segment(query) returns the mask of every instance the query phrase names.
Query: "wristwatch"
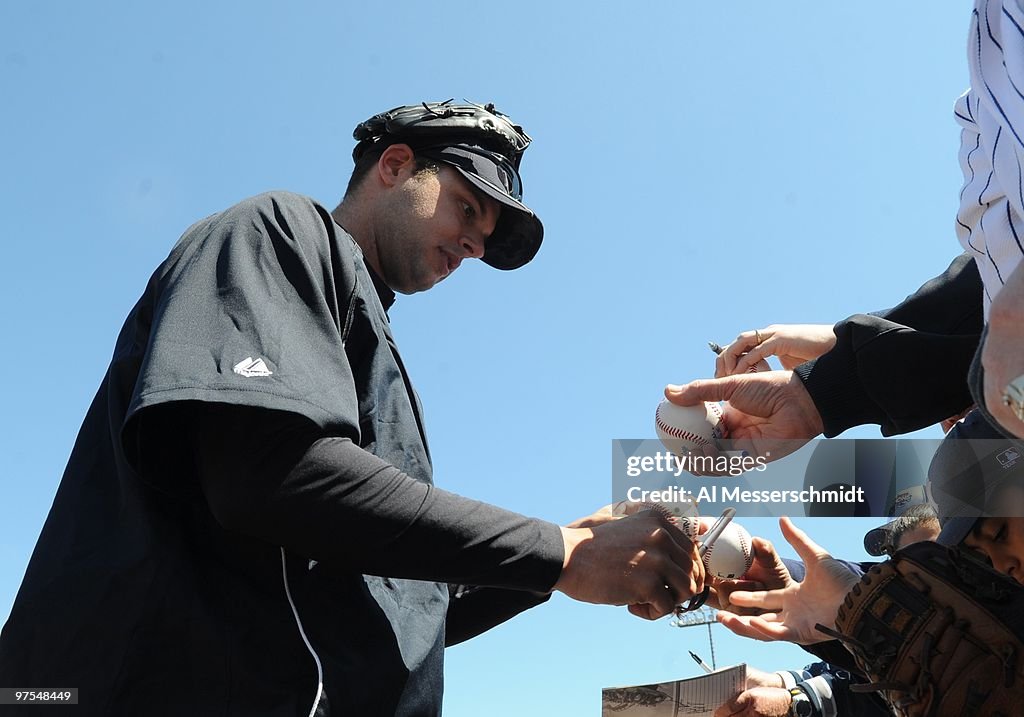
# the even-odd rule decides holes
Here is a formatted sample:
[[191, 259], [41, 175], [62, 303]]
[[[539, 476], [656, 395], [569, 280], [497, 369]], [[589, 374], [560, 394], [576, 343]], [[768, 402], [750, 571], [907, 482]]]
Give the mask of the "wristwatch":
[[1004, 389], [1002, 396], [1002, 403], [1011, 409], [1018, 420], [1024, 421], [1024, 374], [1012, 380]]
[[788, 714], [792, 717], [810, 717], [813, 713], [814, 707], [808, 696], [800, 686], [789, 689], [791, 697], [791, 703]]

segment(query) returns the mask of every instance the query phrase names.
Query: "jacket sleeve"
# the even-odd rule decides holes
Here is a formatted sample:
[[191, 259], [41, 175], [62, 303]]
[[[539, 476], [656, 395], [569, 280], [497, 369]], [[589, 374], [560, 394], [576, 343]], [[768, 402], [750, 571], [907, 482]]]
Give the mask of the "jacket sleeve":
[[551, 590], [561, 573], [564, 550], [559, 526], [451, 493], [411, 477], [345, 438], [327, 435], [306, 417], [294, 413], [251, 407], [199, 402], [180, 402], [148, 411], [139, 426], [141, 469], [154, 483], [169, 484], [165, 472], [181, 477], [194, 474], [201, 499], [221, 529], [231, 535], [276, 545], [340, 570], [380, 576], [490, 586], [542, 593]]
[[880, 425], [883, 435], [896, 435], [920, 429], [963, 411], [973, 403], [966, 381], [968, 368], [976, 350], [983, 324], [981, 279], [971, 256], [964, 254], [956, 258], [944, 273], [928, 282], [894, 308], [872, 314], [857, 314], [835, 325], [836, 345], [831, 351], [796, 368], [795, 372], [805, 385], [821, 416], [826, 437], [833, 437], [854, 426], [872, 423]]

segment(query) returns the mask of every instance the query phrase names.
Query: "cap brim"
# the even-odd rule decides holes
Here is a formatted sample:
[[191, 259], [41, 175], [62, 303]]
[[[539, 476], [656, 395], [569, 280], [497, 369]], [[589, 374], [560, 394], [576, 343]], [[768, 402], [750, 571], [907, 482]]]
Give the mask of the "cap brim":
[[865, 551], [869, 554], [876, 557], [886, 555], [886, 548], [889, 544], [890, 527], [894, 521], [890, 522], [882, 526], [871, 529], [865, 535], [863, 541]]
[[979, 411], [975, 410], [952, 428], [935, 452], [928, 470], [932, 494], [938, 505], [939, 518], [942, 526], [937, 542], [948, 547], [958, 545], [968, 536], [979, 518], [999, 514], [1001, 507], [989, 504], [995, 493], [1004, 486], [1020, 483], [1024, 476], [1024, 463], [1016, 459], [1012, 461], [1001, 460], [1016, 445], [990, 424]]
[[[928, 469], [928, 477], [933, 496], [952, 497], [958, 502], [982, 510], [986, 493], [1004, 485], [1014, 483], [1020, 485], [1024, 477], [1023, 450], [1019, 441], [1006, 439], [976, 410], [961, 422], [953, 427], [936, 449]], [[952, 503], [953, 509], [947, 509], [943, 500], [937, 499], [941, 515], [958, 515], [962, 506]]]
[[958, 546], [971, 532], [978, 517], [951, 517], [945, 521], [939, 535], [936, 540], [939, 544], [950, 547]]
[[[505, 158], [498, 157], [503, 166], [500, 169], [477, 148], [460, 145], [449, 145], [418, 150], [422, 155], [453, 167], [478, 191], [502, 205], [502, 210], [494, 231], [486, 240], [483, 261], [493, 267], [504, 270], [517, 269], [532, 260], [538, 251], [543, 239], [543, 225], [532, 210], [502, 187], [502, 178], [521, 184], [517, 171], [510, 164], [504, 165]], [[516, 188], [517, 197], [521, 186]]]
[[532, 260], [538, 251], [543, 239], [543, 225], [533, 212], [524, 204], [501, 192], [475, 175], [456, 165], [452, 165], [479, 191], [503, 205], [502, 211], [494, 231], [486, 241], [485, 252], [482, 260], [494, 268], [508, 270], [519, 268]]

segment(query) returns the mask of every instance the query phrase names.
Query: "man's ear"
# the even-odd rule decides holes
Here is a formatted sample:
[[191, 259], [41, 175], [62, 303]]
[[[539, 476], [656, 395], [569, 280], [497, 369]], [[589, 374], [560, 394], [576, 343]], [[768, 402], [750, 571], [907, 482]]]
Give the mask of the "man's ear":
[[399, 177], [404, 169], [411, 168], [415, 166], [415, 155], [412, 149], [406, 144], [393, 144], [384, 150], [378, 161], [377, 170], [381, 180], [386, 186], [392, 186], [398, 183]]

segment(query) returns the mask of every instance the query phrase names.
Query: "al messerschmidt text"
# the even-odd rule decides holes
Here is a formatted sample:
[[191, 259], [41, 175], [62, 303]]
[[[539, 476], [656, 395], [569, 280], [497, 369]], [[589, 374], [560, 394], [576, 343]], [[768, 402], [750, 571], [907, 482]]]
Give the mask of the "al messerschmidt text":
[[820, 490], [811, 485], [802, 490], [752, 490], [735, 487], [711, 485], [702, 487], [696, 492], [673, 486], [667, 487], [657, 490], [644, 490], [638, 486], [631, 487], [627, 492], [627, 499], [632, 502], [686, 502], [692, 500], [703, 502], [717, 502], [720, 494], [722, 502], [754, 503], [865, 503], [864, 491], [862, 487], [849, 486], [841, 489], [832, 489]]

